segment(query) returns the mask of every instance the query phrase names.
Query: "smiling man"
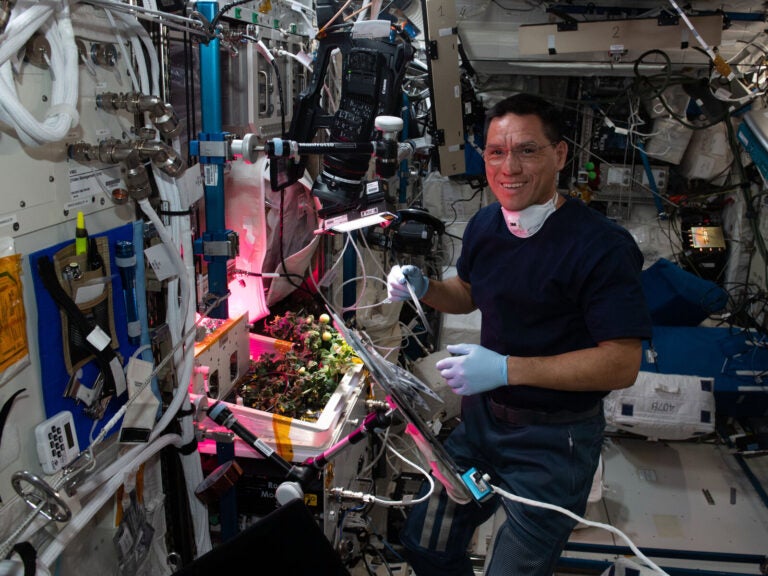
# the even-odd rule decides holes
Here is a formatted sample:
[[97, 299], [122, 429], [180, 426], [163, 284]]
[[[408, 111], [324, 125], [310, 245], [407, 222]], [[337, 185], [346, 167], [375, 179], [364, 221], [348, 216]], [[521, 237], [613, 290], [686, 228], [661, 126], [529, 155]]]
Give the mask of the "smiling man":
[[[518, 94], [500, 102], [487, 113], [484, 159], [488, 183], [497, 201], [482, 209], [468, 222], [455, 277], [443, 281], [427, 278], [414, 266], [393, 267], [388, 277], [388, 295], [393, 301], [409, 299], [408, 282], [420, 299], [441, 312], [463, 314], [478, 309], [482, 312], [481, 344], [459, 344], [446, 347], [452, 355], [435, 365], [454, 392], [462, 396], [462, 419], [445, 443], [458, 465], [490, 474], [491, 483], [517, 495], [565, 508], [582, 516], [600, 455], [604, 426], [602, 399], [609, 391], [633, 385], [641, 364], [642, 340], [651, 337], [651, 325], [640, 282], [643, 258], [630, 233], [579, 201], [557, 194], [557, 174], [565, 166], [567, 151], [559, 109], [537, 96]], [[412, 509], [400, 539], [417, 576], [474, 574], [466, 552], [476, 527], [503, 505], [508, 519], [499, 529], [486, 575], [550, 576], [576, 521], [562, 514], [493, 497], [481, 505], [450, 502], [444, 490], [437, 490], [430, 499]]]

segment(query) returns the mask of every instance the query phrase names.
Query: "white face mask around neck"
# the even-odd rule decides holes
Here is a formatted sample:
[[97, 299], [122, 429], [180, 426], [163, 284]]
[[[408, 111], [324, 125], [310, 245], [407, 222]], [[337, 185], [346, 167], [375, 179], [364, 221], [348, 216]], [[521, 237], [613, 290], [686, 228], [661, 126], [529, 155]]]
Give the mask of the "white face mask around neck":
[[520, 211], [512, 211], [501, 207], [504, 219], [510, 232], [514, 235], [520, 238], [527, 238], [533, 236], [542, 226], [549, 216], [556, 210], [557, 204], [557, 192], [551, 199], [543, 204], [534, 204]]

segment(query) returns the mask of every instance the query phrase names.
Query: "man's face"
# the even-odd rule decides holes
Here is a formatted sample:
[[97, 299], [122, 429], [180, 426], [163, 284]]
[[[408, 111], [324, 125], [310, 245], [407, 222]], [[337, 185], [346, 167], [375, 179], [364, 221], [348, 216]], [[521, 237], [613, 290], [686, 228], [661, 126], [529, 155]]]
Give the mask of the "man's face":
[[542, 204], [553, 198], [556, 188], [557, 173], [565, 164], [567, 149], [565, 142], [552, 143], [545, 134], [541, 120], [535, 115], [523, 115], [507, 114], [492, 120], [488, 128], [484, 157], [487, 180], [492, 191], [502, 206], [508, 210], [519, 211], [534, 204]]

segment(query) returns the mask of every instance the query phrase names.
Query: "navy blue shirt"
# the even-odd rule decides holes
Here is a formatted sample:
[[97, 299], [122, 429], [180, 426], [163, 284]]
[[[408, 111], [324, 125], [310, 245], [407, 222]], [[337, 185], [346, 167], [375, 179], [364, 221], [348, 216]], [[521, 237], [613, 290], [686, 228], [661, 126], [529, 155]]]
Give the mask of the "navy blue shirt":
[[[482, 314], [481, 345], [502, 354], [525, 357], [554, 355], [596, 346], [601, 341], [622, 338], [650, 339], [652, 327], [640, 280], [643, 257], [633, 238], [626, 230], [576, 199], [569, 199], [549, 217], [539, 231], [530, 238], [521, 239], [509, 233], [498, 202], [481, 209], [468, 223], [457, 268], [458, 276], [471, 285], [472, 298]], [[490, 392], [495, 401], [514, 407], [551, 412], [560, 410], [581, 411], [594, 406], [607, 392], [575, 392], [554, 390], [521, 385], [501, 387]]]

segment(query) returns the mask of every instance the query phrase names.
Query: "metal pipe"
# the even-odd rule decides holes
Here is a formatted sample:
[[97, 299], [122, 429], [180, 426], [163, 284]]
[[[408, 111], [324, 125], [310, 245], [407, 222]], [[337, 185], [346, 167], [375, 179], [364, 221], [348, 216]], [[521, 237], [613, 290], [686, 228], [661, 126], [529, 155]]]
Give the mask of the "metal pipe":
[[172, 105], [162, 100], [159, 96], [136, 93], [118, 93], [106, 92], [97, 96], [96, 101], [97, 107], [106, 110], [124, 110], [134, 113], [148, 113], [153, 123], [162, 134], [167, 137], [174, 137], [181, 126]]

